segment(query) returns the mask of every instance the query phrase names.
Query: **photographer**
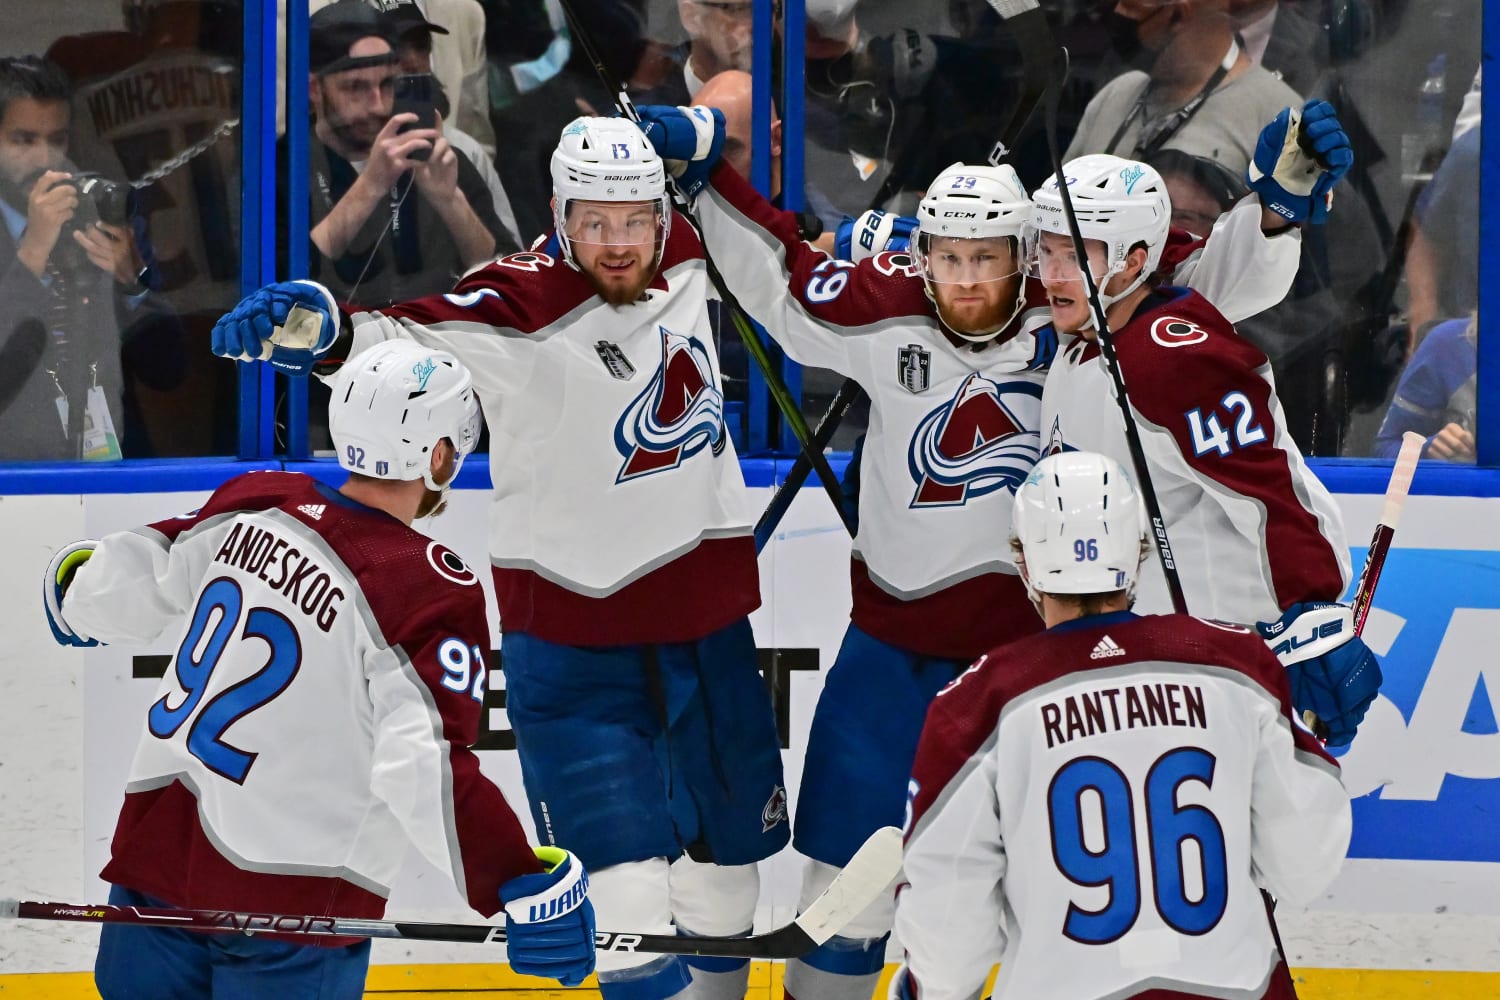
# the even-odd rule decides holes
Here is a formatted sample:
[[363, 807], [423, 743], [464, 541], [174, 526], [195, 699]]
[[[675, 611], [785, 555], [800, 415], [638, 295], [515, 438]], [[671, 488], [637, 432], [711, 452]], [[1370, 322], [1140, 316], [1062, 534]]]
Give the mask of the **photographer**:
[[125, 217], [125, 189], [100, 177], [72, 172], [68, 159], [71, 85], [58, 66], [35, 55], [0, 59], [0, 259], [0, 459], [113, 459], [121, 457], [120, 435], [123, 429], [120, 319], [144, 298], [149, 270]]
[[315, 115], [310, 146], [311, 191], [310, 274], [340, 298], [372, 306], [448, 291], [465, 270], [515, 248], [496, 214], [492, 198], [470, 160], [451, 147], [441, 132], [441, 121], [428, 103], [429, 125], [412, 112], [397, 113], [395, 92], [399, 71], [395, 24], [360, 0], [342, 0], [318, 11], [311, 19], [309, 98]]

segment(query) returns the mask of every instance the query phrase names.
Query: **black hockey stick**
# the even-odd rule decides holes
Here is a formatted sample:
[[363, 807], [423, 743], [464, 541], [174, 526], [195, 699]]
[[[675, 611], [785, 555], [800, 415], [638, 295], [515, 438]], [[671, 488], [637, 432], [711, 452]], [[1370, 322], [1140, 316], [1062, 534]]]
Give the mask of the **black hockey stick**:
[[1187, 614], [1187, 606], [1158, 499], [1144, 453], [1140, 435], [1101, 300], [1099, 287], [1089, 265], [1086, 245], [1078, 225], [1056, 136], [1056, 122], [1060, 92], [1067, 73], [1067, 50], [1051, 50], [1058, 53], [1053, 63], [1055, 77], [1054, 86], [1049, 90], [1044, 121], [1048, 146], [1063, 210], [1093, 317], [1098, 346], [1114, 388], [1115, 399], [1122, 416], [1126, 440], [1140, 493], [1150, 521], [1155, 546], [1163, 568], [1174, 611], [1179, 614]]
[[[902, 858], [902, 837], [897, 827], [883, 827], [871, 835], [820, 896], [790, 924], [764, 934], [738, 938], [680, 937], [674, 935], [600, 931], [596, 935], [596, 949], [602, 951], [631, 952], [781, 959], [800, 957], [828, 940], [886, 890], [898, 874]], [[124, 924], [208, 933], [270, 933], [317, 937], [390, 938], [464, 943], [505, 944], [505, 927], [485, 924], [436, 923], [229, 911], [42, 902], [8, 899], [0, 901], [0, 919], [6, 918]]]
[[[988, 0], [1014, 38], [1023, 56], [1023, 90], [988, 157], [990, 165], [999, 165], [1017, 141], [1049, 84], [1050, 62], [1045, 55], [1053, 50], [1051, 33], [1036, 0]], [[799, 456], [758, 521], [755, 532], [757, 550], [764, 549], [812, 470], [804, 456]], [[812, 435], [812, 443], [820, 453], [832, 439], [838, 426], [864, 391], [853, 379], [846, 378], [829, 404]], [[899, 162], [891, 171], [870, 205], [870, 210], [879, 209], [896, 191]]]
[[[729, 289], [709, 250], [691, 206], [669, 174], [667, 182], [677, 209], [698, 230], [707, 274], [747, 352], [755, 362], [779, 411], [787, 422], [799, 444], [802, 456], [816, 469], [839, 518], [852, 535], [853, 527], [844, 510], [844, 499], [840, 485], [821, 450], [811, 447], [811, 433], [797, 403], [775, 370], [769, 355], [739, 302]], [[574, 38], [592, 64], [603, 86], [612, 93], [618, 110], [632, 122], [640, 123], [639, 115], [623, 83], [615, 79], [595, 48], [586, 27], [577, 14], [570, 0], [561, 0], [561, 7], [572, 28]]]

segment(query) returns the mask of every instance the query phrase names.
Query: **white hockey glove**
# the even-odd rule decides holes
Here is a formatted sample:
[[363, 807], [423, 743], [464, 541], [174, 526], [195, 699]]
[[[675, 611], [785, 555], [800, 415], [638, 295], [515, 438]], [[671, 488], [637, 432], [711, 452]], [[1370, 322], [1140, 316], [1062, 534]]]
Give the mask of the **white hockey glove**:
[[92, 647], [100, 645], [99, 641], [88, 636], [69, 626], [62, 614], [63, 600], [76, 572], [92, 555], [97, 544], [96, 540], [81, 540], [64, 546], [55, 553], [44, 574], [43, 587], [44, 610], [55, 639], [60, 645], [80, 647]]

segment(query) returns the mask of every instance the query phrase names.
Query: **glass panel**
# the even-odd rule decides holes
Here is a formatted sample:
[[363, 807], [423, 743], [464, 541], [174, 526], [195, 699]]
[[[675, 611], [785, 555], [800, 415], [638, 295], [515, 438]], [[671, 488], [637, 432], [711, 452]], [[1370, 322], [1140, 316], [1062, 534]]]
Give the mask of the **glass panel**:
[[[1202, 234], [1207, 217], [1237, 198], [1261, 125], [1280, 107], [1317, 97], [1332, 103], [1354, 146], [1355, 166], [1337, 189], [1328, 223], [1305, 230], [1301, 266], [1291, 294], [1281, 305], [1239, 324], [1239, 330], [1270, 356], [1289, 429], [1307, 455], [1393, 456], [1402, 427], [1420, 427], [1426, 435], [1451, 425], [1451, 457], [1473, 461], [1474, 339], [1469, 320], [1477, 306], [1478, 131], [1465, 135], [1476, 122], [1481, 5], [1455, 0], [1418, 4], [1372, 0], [1231, 0], [1218, 11], [1213, 4], [1166, 4], [1153, 0], [1124, 0], [1102, 14], [1096, 6], [1069, 11], [1067, 38], [1094, 38], [1105, 54], [1094, 67], [1121, 65], [1094, 93], [1069, 93], [1082, 121], [1068, 152], [1141, 152], [1144, 134], [1155, 128], [1169, 137], [1144, 140], [1174, 194], [1174, 222]], [[1177, 126], [1173, 114], [1202, 90], [1231, 39], [1237, 37], [1244, 53], [1188, 122]], [[1459, 115], [1472, 83], [1475, 108]], [[1119, 126], [1146, 96], [1135, 123]]]
[[238, 298], [241, 17], [238, 3], [77, 0], [18, 19], [0, 66], [0, 319], [0, 370], [0, 460], [143, 457], [225, 454], [235, 451], [236, 368], [210, 355], [211, 326]]

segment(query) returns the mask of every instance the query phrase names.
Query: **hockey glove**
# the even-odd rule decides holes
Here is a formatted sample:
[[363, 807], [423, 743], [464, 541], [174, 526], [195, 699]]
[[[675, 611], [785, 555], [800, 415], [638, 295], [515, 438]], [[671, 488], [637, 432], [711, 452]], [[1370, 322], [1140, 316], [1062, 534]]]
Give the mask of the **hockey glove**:
[[662, 159], [685, 196], [691, 200], [706, 185], [710, 171], [721, 155], [726, 135], [725, 117], [721, 111], [703, 106], [688, 107], [659, 105], [643, 105], [637, 107], [640, 128]]
[[1262, 204], [1293, 222], [1324, 223], [1331, 205], [1331, 190], [1335, 183], [1348, 172], [1354, 161], [1352, 146], [1331, 105], [1324, 101], [1312, 100], [1300, 112], [1291, 108], [1284, 109], [1261, 131], [1253, 159], [1247, 170], [1247, 183], [1258, 194]]
[[1307, 602], [1293, 605], [1276, 621], [1256, 625], [1262, 636], [1287, 669], [1293, 705], [1299, 712], [1311, 710], [1328, 728], [1327, 746], [1340, 748], [1352, 742], [1358, 726], [1378, 692], [1383, 677], [1375, 655], [1353, 631], [1352, 609], [1344, 604]]
[[44, 607], [50, 627], [56, 640], [60, 645], [80, 647], [96, 647], [100, 642], [69, 626], [62, 614], [63, 598], [76, 572], [92, 555], [97, 544], [95, 540], [82, 540], [64, 546], [57, 551], [49, 563], [44, 575], [43, 590]]
[[546, 868], [543, 873], [519, 876], [503, 884], [499, 893], [506, 912], [507, 947], [511, 968], [522, 974], [556, 979], [565, 986], [579, 986], [595, 968], [595, 915], [588, 896], [588, 877], [579, 861], [567, 851], [554, 847], [537, 847], [535, 852]]
[[291, 375], [307, 375], [314, 362], [332, 346], [338, 334], [340, 315], [331, 293], [319, 283], [300, 280], [268, 285], [251, 294], [217, 322], [212, 332], [212, 349], [215, 354], [241, 361], [267, 360], [273, 366]]
[[911, 240], [916, 234], [919, 223], [917, 218], [897, 215], [879, 210], [868, 210], [856, 219], [845, 217], [836, 230], [835, 241], [835, 254], [838, 258], [856, 263], [883, 252], [906, 252], [910, 250]]

